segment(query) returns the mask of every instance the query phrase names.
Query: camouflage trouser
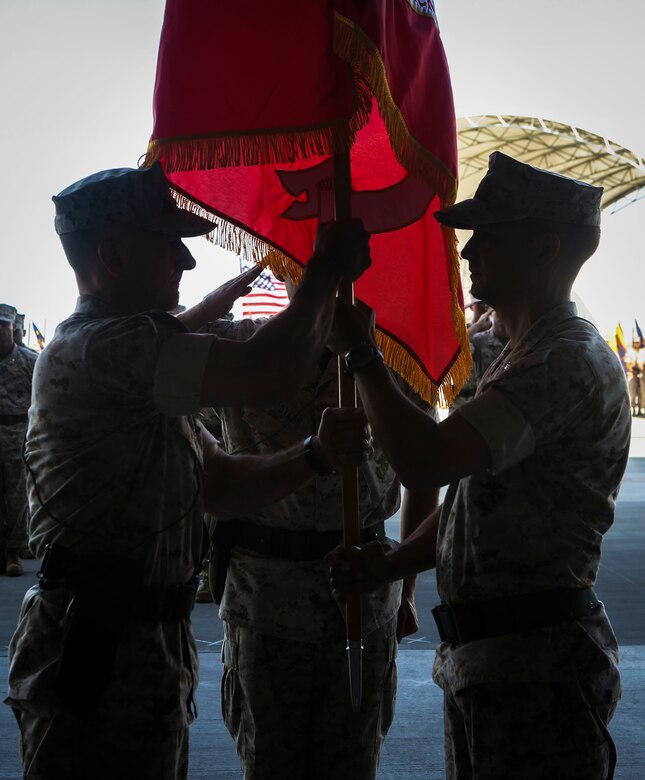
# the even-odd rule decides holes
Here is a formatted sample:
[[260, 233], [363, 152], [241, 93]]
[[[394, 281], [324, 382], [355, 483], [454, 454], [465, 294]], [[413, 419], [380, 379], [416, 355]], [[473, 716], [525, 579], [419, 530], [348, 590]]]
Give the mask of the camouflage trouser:
[[491, 684], [472, 686], [456, 693], [444, 692], [446, 780], [587, 780], [606, 780], [612, 777], [615, 760], [615, 749], [606, 729], [620, 696], [620, 683], [617, 669], [613, 669], [593, 679], [551, 684]]
[[186, 780], [188, 771], [188, 727], [178, 731], [133, 728], [124, 713], [107, 721], [86, 714], [76, 715], [57, 714], [52, 718], [41, 717], [13, 708], [21, 733], [21, 754], [25, 780], [132, 780]]
[[350, 706], [344, 630], [339, 614], [339, 631], [321, 644], [298, 642], [258, 634], [250, 630], [225, 624], [225, 640], [222, 655], [225, 668], [222, 680], [222, 707], [224, 720], [235, 741], [246, 780], [368, 780], [376, 777], [382, 743], [393, 719], [396, 688], [396, 619], [363, 639], [363, 694], [361, 712], [354, 714]]
[[26, 479], [26, 472], [22, 457], [22, 447], [25, 430], [22, 425], [16, 426], [3, 426], [0, 438], [0, 541], [6, 548], [19, 551], [27, 546], [28, 538], [27, 520], [28, 516], [28, 509]]

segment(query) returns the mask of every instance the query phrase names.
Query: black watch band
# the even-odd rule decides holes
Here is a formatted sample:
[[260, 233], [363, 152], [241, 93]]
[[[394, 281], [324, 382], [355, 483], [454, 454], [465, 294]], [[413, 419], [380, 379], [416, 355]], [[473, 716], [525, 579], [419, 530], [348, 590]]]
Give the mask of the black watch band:
[[344, 354], [345, 371], [351, 375], [357, 370], [364, 367], [377, 360], [383, 360], [383, 355], [377, 347], [373, 343], [367, 342], [360, 342]]
[[335, 471], [324, 464], [315, 453], [313, 449], [313, 441], [314, 435], [309, 435], [304, 441], [303, 446], [303, 450], [307, 463], [312, 470], [321, 476], [327, 476], [335, 473]]

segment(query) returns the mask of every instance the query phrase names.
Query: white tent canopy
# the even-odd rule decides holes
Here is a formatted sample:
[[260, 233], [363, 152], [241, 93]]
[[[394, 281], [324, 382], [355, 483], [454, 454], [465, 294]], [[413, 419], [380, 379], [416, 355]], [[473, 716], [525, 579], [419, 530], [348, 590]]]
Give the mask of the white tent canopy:
[[486, 115], [458, 119], [457, 126], [458, 133], [460, 182], [458, 200], [470, 198], [487, 169], [489, 153], [498, 150], [535, 167], [546, 169], [605, 188], [601, 204], [603, 209], [629, 198], [626, 204], [645, 196], [645, 159], [607, 139], [585, 130], [557, 122], [533, 117]]

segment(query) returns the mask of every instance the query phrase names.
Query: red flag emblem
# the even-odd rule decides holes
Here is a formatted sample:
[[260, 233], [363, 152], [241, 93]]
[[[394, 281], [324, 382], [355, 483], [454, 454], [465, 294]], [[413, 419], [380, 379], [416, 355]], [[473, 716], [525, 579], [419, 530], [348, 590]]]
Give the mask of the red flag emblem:
[[161, 160], [182, 204], [214, 219], [213, 240], [249, 259], [266, 263], [275, 272], [297, 280], [309, 256], [318, 222], [332, 218], [331, 155], [351, 147], [352, 209], [371, 233], [372, 268], [356, 283], [356, 296], [376, 310], [379, 343], [389, 363], [428, 400], [436, 400], [440, 392], [449, 401], [471, 369], [453, 232], [434, 221], [433, 212], [455, 201], [457, 166], [455, 119], [449, 75], [432, 2], [420, 0], [392, 3], [381, 0], [306, 0], [208, 4], [194, 0], [168, 0], [160, 45], [155, 92], [155, 124], [145, 164]]

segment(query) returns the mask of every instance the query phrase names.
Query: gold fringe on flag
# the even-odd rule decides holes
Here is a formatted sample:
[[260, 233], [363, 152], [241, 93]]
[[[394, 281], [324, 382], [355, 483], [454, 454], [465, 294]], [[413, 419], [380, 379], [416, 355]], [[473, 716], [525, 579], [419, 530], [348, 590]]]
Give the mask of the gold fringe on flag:
[[[246, 261], [261, 265], [265, 267], [285, 268], [293, 266], [299, 267], [293, 260], [265, 240], [218, 216], [178, 191], [170, 189], [179, 207], [212, 222], [214, 228], [204, 236], [210, 241], [222, 248], [237, 255]], [[289, 278], [293, 278], [293, 272], [286, 274]], [[278, 273], [284, 273], [281, 269]]]
[[457, 248], [457, 240], [454, 229], [442, 226], [445, 241], [449, 246], [449, 256], [451, 272], [450, 287], [451, 291], [452, 319], [456, 337], [461, 348], [457, 358], [441, 385], [441, 406], [448, 407], [472, 374], [472, 358], [464, 311], [457, 294], [461, 284], [459, 256]]
[[[205, 236], [220, 247], [241, 257], [246, 261], [253, 262], [269, 269], [280, 277], [290, 279], [296, 286], [302, 278], [303, 267], [293, 259], [266, 241], [219, 217], [177, 191], [171, 190], [180, 207], [213, 222], [213, 230]], [[409, 351], [389, 335], [377, 328], [376, 341], [388, 365], [403, 377], [406, 381], [426, 402], [446, 407], [450, 404], [470, 375], [472, 363], [470, 349], [461, 349], [459, 355], [439, 385], [435, 384], [421, 368]], [[453, 324], [460, 343], [468, 339], [463, 312], [455, 296], [453, 296]], [[451, 265], [453, 270], [451, 284], [457, 284], [459, 276], [459, 267], [453, 231], [452, 237], [446, 234], [446, 241], [451, 241]]]
[[[416, 141], [410, 133], [405, 121], [390, 92], [385, 66], [378, 48], [356, 23], [335, 11], [334, 18], [334, 52], [352, 66], [357, 76], [367, 84], [369, 92], [374, 95], [387, 130], [394, 154], [403, 167], [428, 183], [438, 195], [444, 208], [456, 202], [457, 182], [453, 173], [436, 157]], [[460, 353], [442, 381], [437, 385], [425, 374], [417, 362], [404, 347], [382, 332], [377, 333], [377, 340], [386, 360], [425, 400], [445, 406], [449, 405], [470, 376], [472, 362], [464, 314], [457, 295], [460, 283], [458, 254], [454, 229], [442, 227], [446, 244], [449, 248], [452, 320], [455, 334], [461, 346]]]
[[[441, 381], [437, 384], [422, 370], [418, 362], [408, 350], [387, 334], [377, 329], [376, 340], [387, 364], [404, 378], [407, 383], [427, 402], [446, 408], [450, 405], [471, 374], [472, 360], [470, 349], [461, 348], [454, 362], [449, 368]], [[469, 344], [463, 311], [456, 296], [452, 295], [452, 317], [456, 335], [460, 345]], [[446, 240], [450, 240], [452, 275], [451, 283], [454, 290], [459, 278], [459, 270], [458, 257], [454, 240], [454, 230], [452, 236], [446, 234]]]
[[[223, 136], [213, 135], [151, 140], [142, 167], [149, 167], [162, 157], [168, 173], [196, 169], [288, 162], [309, 157], [335, 154], [350, 148], [358, 131], [368, 122], [374, 95], [387, 128], [393, 151], [401, 164], [431, 185], [445, 207], [455, 202], [457, 188], [456, 178], [446, 166], [413, 138], [390, 92], [385, 67], [378, 49], [354, 22], [335, 12], [334, 49], [336, 54], [351, 64], [356, 74], [355, 89], [357, 109], [350, 119], [331, 126], [246, 132]], [[470, 375], [472, 362], [464, 314], [458, 299], [459, 265], [454, 229], [442, 227], [450, 261], [451, 311], [455, 335], [461, 347], [455, 361], [438, 384], [428, 376], [407, 349], [386, 333], [377, 329], [376, 340], [387, 362], [427, 402], [448, 407]], [[206, 236], [209, 240], [249, 261], [268, 267], [275, 273], [298, 284], [303, 270], [299, 264], [265, 240], [219, 217], [180, 193], [174, 192], [178, 205], [213, 222], [213, 230]]]
[[457, 182], [453, 173], [438, 159], [413, 138], [399, 109], [393, 100], [388, 83], [386, 69], [378, 48], [356, 23], [334, 11], [334, 50], [337, 55], [352, 65], [353, 69], [368, 86], [368, 92], [374, 95], [387, 129], [391, 145], [395, 155], [403, 167], [429, 183], [441, 199], [444, 206], [454, 203], [457, 191]]
[[162, 158], [166, 172], [171, 173], [197, 169], [202, 170], [221, 167], [230, 167], [291, 162], [316, 156], [326, 156], [336, 154], [351, 148], [357, 133], [369, 120], [372, 107], [371, 95], [364, 84], [355, 81], [354, 88], [356, 107], [353, 114], [329, 125], [292, 128], [230, 132], [225, 135], [213, 134], [151, 140], [141, 166], [146, 169]]

